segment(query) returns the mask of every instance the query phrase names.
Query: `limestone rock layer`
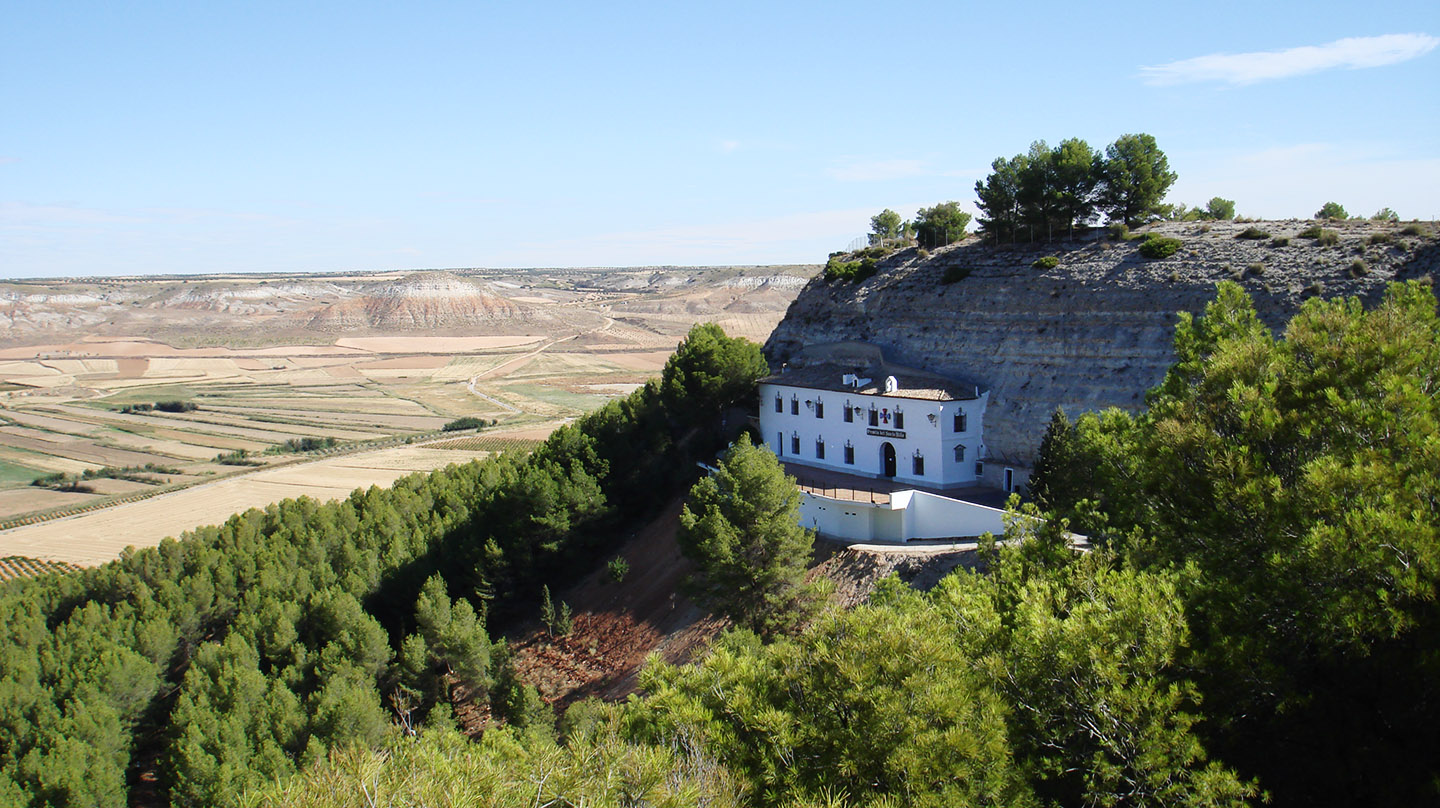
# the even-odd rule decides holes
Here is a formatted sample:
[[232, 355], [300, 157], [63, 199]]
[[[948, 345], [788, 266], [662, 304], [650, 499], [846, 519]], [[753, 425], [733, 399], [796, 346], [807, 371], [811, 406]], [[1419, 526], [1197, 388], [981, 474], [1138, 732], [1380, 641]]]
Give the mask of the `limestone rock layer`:
[[[1326, 223], [1340, 235], [1339, 244], [1327, 247], [1297, 235], [1314, 223], [1288, 221], [1248, 223], [1165, 223], [1152, 230], [1181, 239], [1184, 246], [1169, 259], [1149, 260], [1138, 254], [1139, 241], [1113, 241], [1102, 236], [1084, 241], [992, 246], [971, 239], [922, 258], [914, 247], [886, 258], [876, 275], [858, 284], [816, 276], [803, 290], [765, 345], [766, 355], [777, 368], [806, 345], [860, 339], [880, 346], [891, 361], [948, 375], [992, 390], [983, 439], [990, 465], [1029, 469], [1051, 413], [1061, 406], [1071, 415], [1111, 407], [1142, 409], [1146, 391], [1160, 382], [1174, 359], [1172, 340], [1178, 311], [1200, 315], [1221, 280], [1237, 280], [1251, 295], [1264, 322], [1278, 333], [1307, 297], [1357, 296], [1372, 306], [1392, 281], [1427, 277], [1440, 270], [1434, 223], [1422, 226], [1422, 235], [1401, 235], [1403, 224], [1368, 222]], [[1240, 239], [1235, 236], [1249, 226], [1268, 231], [1268, 239]], [[1049, 254], [1060, 258], [1054, 269], [1033, 268], [1036, 259]], [[941, 283], [952, 267], [970, 271], [961, 281]]]

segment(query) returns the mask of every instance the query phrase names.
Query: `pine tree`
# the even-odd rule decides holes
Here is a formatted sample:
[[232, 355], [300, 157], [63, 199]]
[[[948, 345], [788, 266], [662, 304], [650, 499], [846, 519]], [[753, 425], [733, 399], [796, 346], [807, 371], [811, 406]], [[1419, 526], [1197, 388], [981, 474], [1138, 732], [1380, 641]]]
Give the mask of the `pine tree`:
[[691, 585], [701, 599], [747, 628], [767, 635], [794, 625], [810, 597], [803, 580], [813, 543], [813, 533], [799, 525], [799, 491], [769, 450], [755, 447], [746, 433], [722, 457], [715, 472], [695, 484], [682, 511], [679, 541], [683, 552], [698, 563]]
[[557, 618], [556, 610], [547, 584], [542, 587], [542, 600], [540, 610], [541, 623], [545, 626], [548, 635], [553, 638], [555, 633]]

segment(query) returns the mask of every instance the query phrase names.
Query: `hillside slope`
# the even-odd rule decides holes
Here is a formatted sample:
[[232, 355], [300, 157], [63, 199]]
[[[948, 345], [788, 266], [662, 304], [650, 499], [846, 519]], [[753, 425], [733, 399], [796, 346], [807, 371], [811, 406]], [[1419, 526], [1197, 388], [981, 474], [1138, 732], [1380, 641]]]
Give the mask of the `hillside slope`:
[[[857, 284], [817, 276], [805, 287], [765, 345], [766, 356], [777, 368], [808, 344], [860, 339], [883, 347], [889, 360], [959, 377], [993, 391], [985, 418], [986, 478], [994, 485], [1006, 465], [1028, 470], [1050, 414], [1059, 406], [1072, 414], [1107, 407], [1140, 408], [1146, 391], [1160, 381], [1173, 360], [1171, 342], [1177, 311], [1201, 312], [1221, 280], [1238, 280], [1253, 297], [1265, 323], [1278, 329], [1309, 296], [1358, 296], [1371, 303], [1390, 283], [1440, 272], [1440, 253], [1433, 224], [1423, 226], [1425, 235], [1401, 235], [1403, 225], [1361, 221], [1326, 224], [1339, 233], [1339, 244], [1327, 247], [1299, 235], [1312, 221], [1164, 223], [1152, 231], [1182, 239], [1184, 247], [1169, 259], [1149, 260], [1138, 254], [1139, 241], [1095, 240], [989, 247], [972, 238], [922, 258], [913, 247], [884, 259], [877, 275]], [[1236, 238], [1247, 227], [1256, 227], [1289, 244]], [[941, 280], [951, 268], [970, 269], [968, 277], [947, 285]], [[1033, 268], [1034, 260], [1047, 254], [1059, 257], [1055, 269]]]

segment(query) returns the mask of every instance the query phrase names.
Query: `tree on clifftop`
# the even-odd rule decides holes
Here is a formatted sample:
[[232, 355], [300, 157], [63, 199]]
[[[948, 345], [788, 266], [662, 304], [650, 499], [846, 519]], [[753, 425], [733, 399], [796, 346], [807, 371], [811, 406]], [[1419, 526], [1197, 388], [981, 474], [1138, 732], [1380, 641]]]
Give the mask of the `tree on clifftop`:
[[1210, 199], [1206, 206], [1204, 214], [1206, 218], [1224, 221], [1234, 220], [1235, 216], [1235, 201], [1216, 196]]
[[886, 243], [899, 239], [902, 233], [903, 221], [900, 215], [894, 211], [888, 208], [871, 218], [871, 233], [868, 238], [871, 245], [878, 245], [882, 246]]
[[1096, 215], [1095, 194], [1101, 179], [1100, 168], [1103, 164], [1100, 153], [1091, 149], [1083, 139], [1073, 138], [1061, 142], [1049, 155], [1055, 184], [1057, 213], [1072, 237], [1075, 224], [1088, 224]]
[[690, 584], [700, 599], [747, 628], [766, 635], [789, 628], [795, 621], [798, 606], [808, 600], [803, 578], [813, 545], [814, 534], [799, 525], [800, 493], [770, 450], [752, 445], [749, 435], [744, 433], [721, 458], [716, 471], [694, 484], [682, 513], [678, 539], [683, 552], [698, 565]]
[[966, 229], [971, 219], [971, 215], [960, 210], [958, 202], [948, 201], [929, 208], [923, 208], [918, 211], [915, 223], [917, 238], [922, 247], [931, 248], [947, 245], [964, 238]]
[[1146, 134], [1123, 135], [1107, 148], [1103, 168], [1103, 184], [1100, 194], [1100, 207], [1112, 221], [1134, 226], [1141, 224], [1158, 208], [1166, 193], [1178, 176], [1169, 169], [1167, 157], [1158, 147], [1153, 136]]
[[1017, 232], [1021, 214], [1020, 201], [1020, 175], [1025, 166], [1026, 156], [1018, 155], [1011, 159], [998, 157], [991, 164], [992, 172], [985, 180], [976, 182], [977, 205], [982, 214], [980, 224], [986, 236], [997, 240], [1013, 240]]

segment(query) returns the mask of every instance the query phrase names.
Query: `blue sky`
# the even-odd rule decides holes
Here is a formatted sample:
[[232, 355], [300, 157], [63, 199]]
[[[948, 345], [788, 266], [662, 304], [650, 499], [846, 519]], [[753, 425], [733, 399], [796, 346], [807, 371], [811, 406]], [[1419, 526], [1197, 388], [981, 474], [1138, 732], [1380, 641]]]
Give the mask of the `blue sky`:
[[552, 3], [533, 6], [424, 2], [0, 2], [0, 277], [256, 271], [286, 272], [448, 267], [596, 266], [816, 262], [867, 230], [869, 216], [888, 206], [909, 217], [920, 206], [954, 198], [973, 208], [973, 188], [994, 158], [1024, 152], [1032, 140], [1082, 137], [1098, 149], [1126, 132], [1154, 134], [1179, 176], [1169, 200], [1196, 204], [1217, 195], [1235, 199], [1242, 216], [1306, 217], [1332, 198], [1361, 215], [1388, 205], [1407, 218], [1440, 218], [1440, 4], [1429, 2], [1132, 4], [1018, 3]]

